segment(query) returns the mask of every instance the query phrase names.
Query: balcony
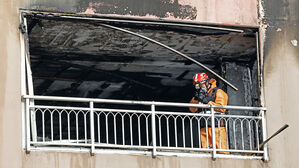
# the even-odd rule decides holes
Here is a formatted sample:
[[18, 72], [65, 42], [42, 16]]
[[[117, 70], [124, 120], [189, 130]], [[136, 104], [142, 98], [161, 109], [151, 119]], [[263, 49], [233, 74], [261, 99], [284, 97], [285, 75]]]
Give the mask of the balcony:
[[[231, 106], [217, 106], [183, 103], [158, 102], [103, 99], [74, 98], [66, 97], [38, 96], [24, 96], [25, 103], [26, 143], [26, 149], [28, 152], [32, 150], [47, 150], [77, 152], [106, 153], [141, 154], [157, 156], [183, 156], [202, 157], [223, 158], [256, 159], [267, 159], [267, 150], [265, 145], [261, 150], [259, 146], [266, 138], [265, 108], [259, 107]], [[220, 130], [221, 127], [225, 129], [228, 149], [224, 149], [221, 145]], [[209, 113], [190, 113], [187, 107], [197, 107], [211, 112]], [[211, 127], [212, 138], [200, 136], [200, 130], [204, 130], [208, 131], [208, 127]], [[228, 109], [226, 111], [237, 111], [237, 113], [221, 114], [214, 111], [218, 108]], [[207, 147], [202, 145], [203, 140], [210, 142]]]

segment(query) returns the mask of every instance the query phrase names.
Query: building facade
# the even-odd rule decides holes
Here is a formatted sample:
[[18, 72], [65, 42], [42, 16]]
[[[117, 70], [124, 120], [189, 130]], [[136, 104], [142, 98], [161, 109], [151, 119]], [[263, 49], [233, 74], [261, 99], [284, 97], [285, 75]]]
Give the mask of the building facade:
[[[295, 167], [298, 163], [296, 153], [299, 149], [297, 142], [299, 135], [297, 129], [297, 112], [296, 100], [298, 92], [299, 72], [299, 50], [298, 45], [299, 33], [299, 14], [295, 7], [299, 5], [297, 1], [293, 0], [259, 1], [210, 1], [180, 0], [168, 1], [156, 0], [151, 2], [143, 0], [123, 1], [119, 0], [113, 1], [97, 0], [99, 1], [79, 0], [48, 1], [38, 0], [5, 0], [0, 3], [1, 42], [0, 49], [1, 54], [0, 89], [1, 93], [0, 106], [0, 158], [1, 167], [86, 167], [222, 167]], [[26, 153], [26, 135], [24, 107], [25, 101], [22, 96], [29, 92], [24, 84], [29, 79], [22, 75], [25, 68], [22, 62], [22, 57], [25, 51], [24, 37], [20, 31], [19, 27], [22, 20], [21, 11], [33, 12], [68, 13], [72, 16], [79, 16], [105, 18], [119, 18], [146, 21], [162, 21], [180, 24], [190, 24], [225, 28], [230, 29], [253, 29], [258, 30], [258, 35], [259, 67], [258, 79], [260, 88], [258, 96], [259, 102], [256, 106], [263, 106], [267, 108], [266, 117], [267, 124], [266, 128], [268, 136], [275, 132], [280, 126], [286, 123], [290, 125], [288, 129], [270, 141], [267, 149], [269, 160], [265, 161], [258, 159], [219, 158], [188, 156], [159, 156], [153, 157], [149, 155], [134, 154], [100, 153], [91, 154], [87, 152], [67, 150], [34, 150]], [[237, 80], [235, 77], [230, 80]]]

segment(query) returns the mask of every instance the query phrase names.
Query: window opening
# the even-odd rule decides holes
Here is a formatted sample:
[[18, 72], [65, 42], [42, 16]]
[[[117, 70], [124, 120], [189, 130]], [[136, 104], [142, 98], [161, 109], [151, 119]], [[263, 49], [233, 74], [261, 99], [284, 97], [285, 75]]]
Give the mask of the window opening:
[[[205, 72], [212, 78], [216, 79], [219, 87], [226, 91], [229, 96], [229, 105], [259, 106], [258, 64], [257, 59], [256, 30], [244, 28], [239, 32], [215, 29], [206, 29], [164, 25], [138, 24], [115, 22], [108, 24], [154, 39], [191, 57], [234, 84], [240, 91], [236, 91], [229, 87], [215, 75], [196, 65], [191, 61], [169, 51], [162, 47], [132, 35], [104, 27], [97, 21], [60, 18], [58, 19], [36, 15], [27, 15], [30, 60], [30, 67], [32, 71], [34, 95], [128, 100], [147, 101], [175, 102], [188, 103], [193, 95], [192, 77], [195, 73]], [[153, 135], [147, 133], [154, 131], [150, 128], [153, 123], [148, 112], [140, 115], [121, 115], [117, 112], [106, 115], [103, 111], [97, 113], [94, 125], [104, 125], [100, 128], [96, 126], [94, 135], [87, 131], [91, 126], [89, 121], [90, 115], [86, 110], [67, 109], [65, 114], [54, 110], [35, 108], [36, 127], [36, 135], [34, 141], [73, 140], [78, 143], [87, 142], [93, 135], [96, 142], [119, 145], [148, 145], [152, 143]], [[191, 147], [199, 148], [202, 144], [194, 142], [201, 138], [198, 133], [200, 125], [194, 126], [193, 119], [186, 121], [182, 118], [176, 121], [174, 117], [167, 118], [161, 114], [155, 121], [159, 126], [157, 130], [157, 145], [161, 147]], [[241, 120], [227, 121], [226, 128], [229, 128], [228, 135], [229, 149], [251, 149], [262, 141], [262, 137], [255, 133], [262, 126], [254, 120], [243, 124]], [[150, 106], [123, 104], [97, 103], [93, 107], [98, 108], [138, 110], [151, 111]], [[36, 105], [78, 107], [89, 108], [90, 104], [86, 102], [51, 101], [35, 100]], [[169, 107], [156, 107], [156, 111], [189, 112], [187, 107]], [[255, 112], [248, 110], [245, 114], [251, 116], [256, 116]], [[236, 110], [229, 110], [228, 114], [242, 114]], [[219, 118], [215, 124], [222, 124]], [[244, 139], [245, 136], [246, 140], [236, 141], [236, 139]], [[116, 136], [115, 132], [122, 132]], [[236, 138], [235, 134], [242, 135]]]

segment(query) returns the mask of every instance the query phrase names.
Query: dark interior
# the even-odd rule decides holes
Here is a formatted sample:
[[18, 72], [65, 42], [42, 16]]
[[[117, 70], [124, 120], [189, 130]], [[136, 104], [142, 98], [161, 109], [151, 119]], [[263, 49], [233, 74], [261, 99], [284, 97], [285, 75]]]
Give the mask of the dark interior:
[[[210, 77], [214, 77], [197, 65], [186, 59], [162, 47], [135, 36], [100, 26], [97, 21], [81, 21], [75, 20], [29, 17], [28, 21], [29, 43], [35, 95], [44, 95], [74, 97], [78, 97], [139, 100], [179, 102], [188, 102], [193, 95], [192, 77], [195, 73], [206, 72]], [[110, 24], [144, 35], [169, 46], [191, 57], [209, 67], [235, 85], [239, 82], [230, 77], [226, 72], [226, 64], [232, 64], [236, 66], [248, 67], [251, 72], [255, 65], [256, 57], [256, 41], [254, 29], [243, 29], [244, 33], [207, 29], [167, 26], [114, 23]], [[219, 87], [226, 91], [228, 86], [216, 78]]]
[[[143, 35], [158, 41], [181, 52], [202, 63], [239, 88], [237, 92], [223, 82], [192, 62], [158, 45], [135, 36], [108, 28], [102, 27], [98, 21], [92, 20], [87, 21], [81, 20], [29, 16], [28, 21], [29, 47], [34, 89], [34, 95], [96, 98], [151, 101], [184, 102], [189, 102], [194, 92], [192, 81], [194, 74], [200, 72], [206, 72], [210, 78], [216, 78], [219, 87], [226, 91], [229, 96], [229, 105], [258, 106], [257, 50], [255, 32], [257, 30], [242, 28], [243, 33], [222, 30], [168, 26], [146, 24], [132, 24], [117, 22], [109, 22], [108, 24], [123, 28]], [[113, 125], [113, 117], [106, 120], [104, 115], [94, 122], [101, 122], [101, 129], [105, 129], [105, 124], [110, 133], [114, 128], [121, 133], [121, 118], [117, 117], [117, 125]], [[145, 136], [137, 134], [135, 130], [131, 140], [129, 133], [125, 135], [125, 144], [136, 143], [140, 135], [142, 145], [146, 142]], [[115, 143], [116, 139], [110, 134], [108, 138], [104, 130], [100, 130], [104, 135], [95, 134], [98, 142]], [[42, 112], [37, 111], [37, 136], [42, 137]], [[54, 116], [54, 139], [59, 139], [58, 114]], [[120, 105], [108, 106], [96, 103], [95, 107], [136, 109], [136, 107]], [[45, 113], [46, 137], [50, 138], [50, 115]], [[165, 118], [161, 122], [162, 146], [167, 136]], [[177, 121], [179, 147], [182, 146], [182, 120]], [[62, 133], [63, 137], [67, 137], [67, 117], [62, 115]], [[186, 108], [161, 108], [157, 110], [180, 111], [189, 112]], [[68, 103], [62, 105], [88, 107], [89, 103]], [[79, 131], [84, 130], [83, 117], [80, 117]], [[150, 106], [138, 106], [137, 109], [145, 109], [150, 110]], [[185, 130], [187, 144], [190, 140], [187, 135], [190, 130]], [[125, 117], [124, 126], [129, 125], [129, 119]], [[241, 112], [230, 110], [229, 114], [238, 114]], [[174, 135], [170, 120], [170, 136]], [[144, 132], [146, 123], [141, 123], [141, 128]], [[137, 118], [133, 118], [133, 125], [137, 123]], [[190, 125], [191, 121], [186, 121], [185, 125]], [[130, 127], [126, 127], [125, 132], [130, 131]], [[71, 122], [75, 121], [74, 117], [70, 117]], [[72, 131], [76, 127], [71, 125]], [[123, 136], [119, 132], [116, 136]], [[73, 137], [75, 132], [70, 132]], [[80, 134], [80, 139], [85, 136]], [[123, 142], [117, 140], [121, 145]], [[172, 147], [174, 142], [170, 141]], [[42, 102], [48, 104], [52, 102]], [[59, 101], [54, 105], [59, 105]], [[194, 136], [198, 136], [197, 132]], [[40, 104], [41, 102], [34, 102]]]

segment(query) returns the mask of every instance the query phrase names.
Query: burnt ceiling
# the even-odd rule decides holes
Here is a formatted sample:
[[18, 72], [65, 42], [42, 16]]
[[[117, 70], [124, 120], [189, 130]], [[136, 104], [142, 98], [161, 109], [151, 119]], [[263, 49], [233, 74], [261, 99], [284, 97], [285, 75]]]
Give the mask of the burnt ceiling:
[[[182, 100], [187, 101], [192, 95], [192, 76], [197, 72], [205, 71], [202, 68], [168, 50], [150, 42], [135, 36], [100, 26], [99, 23], [92, 21], [87, 22], [72, 20], [34, 19], [29, 19], [28, 23], [29, 39], [29, 44], [31, 59], [31, 66], [33, 74], [35, 94], [40, 95], [70, 96], [81, 97], [109, 98], [143, 100], [176, 101]], [[114, 26], [118, 26], [151, 38], [169, 46], [191, 57], [204, 64], [216, 72], [222, 75], [221, 66], [224, 62], [236, 62], [242, 64], [250, 64], [256, 59], [256, 40], [253, 32], [235, 33], [225, 31], [189, 28], [143, 25], [138, 25], [115, 23]]]

